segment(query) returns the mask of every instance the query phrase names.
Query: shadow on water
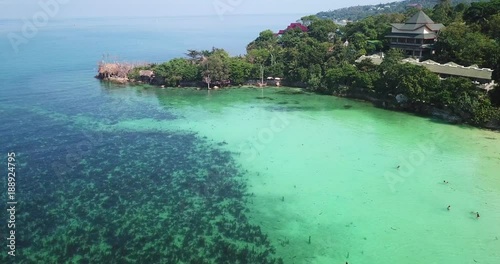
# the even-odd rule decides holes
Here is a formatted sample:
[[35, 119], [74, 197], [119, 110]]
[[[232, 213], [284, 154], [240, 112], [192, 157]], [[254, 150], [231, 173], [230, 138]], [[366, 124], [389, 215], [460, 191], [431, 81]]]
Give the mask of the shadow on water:
[[[19, 202], [23, 204], [23, 208], [17, 216], [18, 221], [26, 224], [16, 234], [19, 251], [16, 257], [19, 263], [62, 263], [66, 262], [111, 263], [145, 262], [158, 263], [282, 263], [274, 255], [275, 250], [259, 226], [251, 225], [247, 218], [247, 201], [245, 172], [235, 164], [230, 153], [194, 134], [171, 132], [103, 132], [74, 130], [52, 120], [38, 116], [31, 116], [34, 125], [46, 126], [50, 123], [51, 131], [37, 133], [19, 126], [11, 128], [26, 136], [26, 140], [17, 140], [11, 135], [6, 137], [7, 149], [16, 149], [20, 166], [17, 171], [24, 176], [18, 183]], [[88, 142], [90, 137], [95, 141], [69, 166], [68, 153], [74, 153], [80, 142]], [[66, 169], [55, 171], [52, 164], [68, 165]], [[6, 263], [6, 254], [1, 254], [0, 263]]]
[[269, 105], [271, 106], [267, 106], [263, 107], [265, 110], [275, 112], [289, 112], [308, 111], [322, 111], [325, 109], [320, 109], [316, 107], [310, 106], [291, 106], [285, 105], [287, 106], [277, 105]]
[[420, 115], [416, 114], [408, 113], [409, 114], [425, 118], [431, 122], [442, 125], [444, 125], [461, 128], [461, 129], [472, 130], [478, 130], [479, 128], [471, 126], [467, 124], [463, 123], [459, 123], [451, 121], [449, 121], [435, 117], [430, 117], [427, 115]]
[[275, 92], [278, 94], [287, 95], [311, 95], [313, 94], [303, 89], [299, 88], [283, 88]]
[[274, 100], [274, 98], [263, 96], [258, 96], [260, 97], [256, 97], [256, 99], [265, 100]]
[[312, 103], [302, 104], [302, 100], [301, 96], [308, 96], [309, 94], [301, 89], [291, 88], [266, 88], [267, 96], [262, 96], [259, 88], [239, 87], [237, 88], [229, 88], [207, 92], [208, 91], [198, 90], [191, 88], [148, 89], [145, 93], [156, 96], [160, 104], [165, 107], [169, 108], [173, 107], [178, 108], [187, 107], [191, 108], [196, 107], [213, 112], [218, 112], [222, 113], [226, 107], [241, 107], [248, 106], [252, 108], [261, 108], [268, 111], [287, 112], [310, 111], [327, 111], [334, 110], [353, 109], [353, 105], [344, 103], [345, 99], [340, 99], [339, 103], [332, 103], [332, 100], [337, 100], [337, 98], [331, 97], [322, 97]]

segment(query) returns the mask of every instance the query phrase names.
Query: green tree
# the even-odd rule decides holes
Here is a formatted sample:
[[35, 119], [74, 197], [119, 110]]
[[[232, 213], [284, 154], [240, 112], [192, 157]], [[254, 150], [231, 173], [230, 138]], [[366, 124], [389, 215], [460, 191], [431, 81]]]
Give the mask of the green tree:
[[448, 78], [442, 81], [438, 90], [434, 95], [432, 99], [432, 102], [438, 105], [443, 106], [449, 106], [456, 107], [463, 96], [464, 93], [471, 93], [475, 92], [477, 88], [475, 86], [469, 79], [452, 77], [453, 78]]
[[488, 28], [489, 30], [488, 34], [491, 38], [496, 39], [497, 43], [500, 41], [500, 13], [493, 15], [489, 18], [488, 24]]
[[482, 33], [471, 30], [467, 25], [460, 23], [452, 23], [440, 32], [440, 35], [435, 46], [436, 52], [436, 60], [444, 63], [446, 62], [453, 61], [459, 64], [468, 66], [469, 65], [476, 64], [481, 66], [492, 67], [492, 55], [496, 54], [497, 46], [495, 42]]
[[309, 30], [308, 32], [309, 36], [321, 42], [333, 42], [335, 39], [338, 26], [331, 20], [330, 20], [319, 19], [314, 21], [308, 26]]
[[211, 55], [200, 65], [203, 69], [202, 73], [204, 82], [208, 85], [214, 83], [221, 85], [223, 85], [229, 81], [230, 77], [229, 58], [229, 54], [225, 50], [213, 48]]
[[300, 22], [307, 27], [308, 27], [312, 24], [318, 21], [322, 20], [324, 19], [320, 19], [318, 16], [314, 15], [307, 15], [309, 16], [305, 16], [300, 19]]
[[278, 44], [282, 47], [286, 49], [288, 48], [292, 48], [296, 47], [302, 42], [302, 38], [304, 37], [305, 33], [301, 30], [297, 28], [289, 30], [287, 30], [278, 40]]
[[190, 62], [189, 60], [182, 58], [176, 58], [167, 62], [154, 66], [153, 70], [155, 74], [154, 83], [160, 84], [164, 84], [170, 86], [175, 86], [179, 85], [180, 81], [193, 81], [198, 79], [199, 73], [198, 67]]
[[451, 4], [451, 0], [439, 0], [437, 5], [435, 5], [433, 11], [432, 15], [432, 19], [436, 22], [445, 24], [445, 25], [452, 21], [453, 17], [453, 10]]
[[381, 76], [380, 80], [376, 87], [377, 92], [383, 95], [390, 95], [395, 96], [399, 94], [405, 95], [410, 103], [421, 101], [428, 101], [433, 98], [439, 84], [439, 80], [438, 76], [421, 66], [405, 63], [403, 64], [398, 64], [388, 68]]
[[250, 79], [253, 66], [252, 64], [248, 62], [246, 58], [242, 57], [232, 57], [229, 62], [230, 78], [233, 84], [237, 85], [245, 83], [246, 81]]
[[402, 62], [400, 61], [404, 58], [404, 54], [403, 50], [391, 48], [385, 53], [384, 58], [380, 66], [381, 71], [386, 71], [396, 66]]
[[330, 91], [337, 92], [342, 92], [349, 89], [355, 81], [358, 73], [356, 67], [351, 64], [346, 63], [342, 63], [342, 64], [334, 68], [328, 69], [326, 73], [325, 80], [326, 84]]
[[462, 93], [459, 98], [456, 107], [455, 111], [459, 113], [464, 119], [475, 125], [483, 125], [495, 118], [497, 118], [498, 109], [493, 108], [489, 99], [484, 93], [482, 94], [478, 92], [474, 93]]
[[370, 59], [365, 59], [360, 62], [356, 63], [356, 67], [358, 70], [358, 72], [355, 79], [353, 84], [355, 87], [362, 88], [366, 88], [372, 91], [375, 87], [375, 83], [379, 82], [380, 75], [378, 71], [378, 66], [374, 64], [373, 63]]
[[471, 6], [464, 12], [463, 16], [464, 20], [469, 24], [473, 24], [477, 23], [485, 34], [488, 30], [488, 22], [491, 16], [495, 15], [500, 13], [500, 0], [491, 0], [487, 2], [481, 2], [471, 3]]
[[[404, 21], [405, 17], [401, 14], [384, 14], [376, 16], [368, 17], [356, 22], [345, 25], [345, 33], [344, 37], [350, 41], [358, 50], [364, 50], [368, 52], [373, 52], [378, 50], [382, 50], [388, 45], [388, 41], [385, 36], [391, 31], [391, 23], [400, 23]], [[362, 51], [357, 53], [363, 53]]]
[[268, 76], [279, 77], [281, 77], [281, 79], [284, 75], [284, 71], [285, 67], [283, 62], [281, 61], [278, 62], [268, 67], [267, 66], [265, 70]]
[[493, 106], [494, 105], [496, 107], [500, 107], [500, 86], [497, 84], [495, 88], [493, 90], [489, 91], [490, 100]]
[[258, 37], [253, 41], [247, 45], [247, 51], [254, 49], [257, 49], [268, 48], [271, 46], [276, 46], [277, 44], [278, 37], [270, 30], [265, 30], [261, 32], [260, 32]]

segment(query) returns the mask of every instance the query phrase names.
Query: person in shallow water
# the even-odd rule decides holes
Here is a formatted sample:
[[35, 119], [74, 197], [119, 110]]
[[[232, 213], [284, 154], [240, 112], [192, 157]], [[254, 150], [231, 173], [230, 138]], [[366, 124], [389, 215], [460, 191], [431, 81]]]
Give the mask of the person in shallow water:
[[448, 205], [447, 210], [449, 211], [451, 207], [451, 205]]
[[476, 218], [479, 219], [480, 217], [479, 213], [477, 211], [476, 213]]

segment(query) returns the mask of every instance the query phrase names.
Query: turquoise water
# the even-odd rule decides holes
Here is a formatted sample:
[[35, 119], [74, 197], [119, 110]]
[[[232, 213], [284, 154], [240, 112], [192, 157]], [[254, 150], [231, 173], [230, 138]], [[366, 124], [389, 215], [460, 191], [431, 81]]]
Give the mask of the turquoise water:
[[[225, 47], [233, 54], [243, 53], [245, 45], [264, 28], [280, 29], [291, 21], [288, 17], [248, 17], [235, 23], [216, 22], [211, 18], [186, 19], [182, 27], [174, 27], [167, 19], [55, 21], [14, 54], [5, 41], [1, 43], [1, 62], [0, 131], [2, 155], [14, 150], [18, 156], [16, 251], [15, 260], [2, 252], [2, 263], [102, 263], [279, 263], [359, 263], [497, 263], [500, 259], [500, 137], [498, 133], [462, 126], [447, 125], [431, 119], [377, 109], [366, 103], [306, 93], [291, 88], [263, 89], [242, 88], [206, 92], [189, 89], [162, 89], [146, 86], [120, 86], [102, 83], [92, 78], [102, 54], [138, 61], [162, 61], [181, 54], [189, 48]], [[0, 31], [7, 32], [17, 27], [10, 23]], [[201, 30], [200, 24], [212, 25], [209, 30]], [[2, 235], [8, 230], [3, 224]]]

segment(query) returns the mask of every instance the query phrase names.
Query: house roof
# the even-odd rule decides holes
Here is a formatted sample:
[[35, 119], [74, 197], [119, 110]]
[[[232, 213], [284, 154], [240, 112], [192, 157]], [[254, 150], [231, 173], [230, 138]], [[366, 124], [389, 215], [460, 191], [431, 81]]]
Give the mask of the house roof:
[[394, 23], [395, 24], [390, 24], [394, 27], [399, 30], [409, 31], [413, 31], [420, 28], [425, 26], [425, 24], [410, 24]]
[[301, 31], [306, 32], [308, 31], [308, 28], [302, 24], [300, 23], [291, 23], [287, 28], [283, 30], [278, 30], [280, 31], [276, 34], [280, 35], [283, 34], [288, 30], [299, 28]]
[[426, 60], [421, 63], [432, 64], [440, 64], [434, 61], [429, 59], [430, 60]]
[[393, 27], [399, 30], [406, 31], [413, 31], [425, 26], [426, 27], [430, 30], [433, 31], [437, 31], [441, 30], [444, 26], [443, 24], [437, 24], [428, 17], [423, 11], [420, 11], [417, 13], [409, 19], [404, 23], [395, 23], [391, 24]]
[[[474, 65], [467, 67], [457, 64], [453, 62], [449, 62], [445, 64], [441, 64], [431, 60], [420, 62], [416, 59], [409, 58], [401, 60], [404, 63], [408, 63], [425, 67], [432, 72], [439, 74], [443, 74], [448, 75], [466, 77], [475, 79], [488, 80], [492, 80], [492, 74], [493, 70], [488, 68], [479, 68]], [[383, 60], [383, 56], [376, 54], [368, 56], [362, 56], [355, 61], [360, 62], [364, 59], [370, 59], [375, 65], [380, 65]]]
[[367, 56], [363, 55], [354, 62], [361, 63], [364, 59], [368, 59], [371, 60], [372, 63], [376, 65], [380, 65], [382, 63], [383, 59], [383, 57], [381, 55], [377, 54]]
[[289, 29], [300, 28], [301, 30], [305, 32], [308, 31], [308, 28], [302, 24], [300, 23], [292, 23], [286, 28]]
[[391, 26], [399, 30], [404, 31], [413, 31], [423, 27], [427, 27], [429, 30], [433, 31], [437, 31], [441, 30], [444, 26], [443, 24], [406, 24], [398, 23], [395, 23], [391, 24]]
[[421, 10], [418, 12], [406, 21], [405, 24], [435, 24], [434, 21]]
[[443, 27], [444, 29], [444, 25], [439, 23], [440, 24], [426, 24], [427, 27], [434, 31], [438, 31], [442, 29]]
[[453, 62], [447, 62], [449, 63], [445, 63], [444, 65], [453, 67], [457, 67], [462, 66], [458, 64]]
[[492, 78], [492, 71], [490, 70], [480, 69], [476, 69], [468, 67], [462, 67], [464, 66], [456, 67], [457, 68], [447, 66], [439, 65], [434, 65], [431, 64], [427, 65], [421, 65], [427, 68], [431, 71], [436, 73], [450, 75], [466, 77], [478, 79], [491, 80]]
[[492, 74], [493, 70], [488, 68], [467, 67], [457, 64], [453, 62], [449, 62], [445, 64], [440, 64], [435, 62], [431, 60], [427, 60], [423, 62], [417, 62], [419, 61], [405, 59], [403, 62], [409, 62], [409, 63], [422, 66], [435, 73], [448, 75], [465, 77], [477, 79], [488, 80], [492, 80]]

